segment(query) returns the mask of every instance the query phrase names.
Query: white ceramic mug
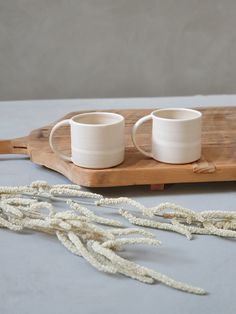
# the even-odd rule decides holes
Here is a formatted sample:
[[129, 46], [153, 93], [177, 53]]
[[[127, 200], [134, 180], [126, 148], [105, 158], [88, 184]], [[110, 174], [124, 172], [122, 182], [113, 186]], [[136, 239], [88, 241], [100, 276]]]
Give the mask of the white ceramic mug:
[[[143, 154], [161, 162], [176, 164], [180, 164], [189, 163], [198, 160], [201, 156], [201, 125], [202, 115], [200, 111], [184, 108], [170, 108], [166, 109], [161, 109], [153, 111], [150, 115], [144, 117], [137, 121], [132, 130], [132, 140], [137, 149]], [[151, 152], [147, 152], [139, 147], [136, 141], [136, 133], [141, 124], [148, 120], [152, 120], [152, 145]]]
[[[118, 114], [106, 112], [92, 112], [86, 113], [79, 114], [69, 119], [58, 122], [52, 129], [49, 138], [49, 143], [52, 150], [63, 159], [68, 161], [72, 161], [75, 165], [87, 168], [107, 168], [115, 166], [123, 162], [124, 158], [124, 151], [125, 147], [124, 142], [124, 117]], [[71, 146], [72, 156], [67, 156], [60, 152], [53, 144], [53, 135], [57, 128], [70, 124], [71, 134]]]

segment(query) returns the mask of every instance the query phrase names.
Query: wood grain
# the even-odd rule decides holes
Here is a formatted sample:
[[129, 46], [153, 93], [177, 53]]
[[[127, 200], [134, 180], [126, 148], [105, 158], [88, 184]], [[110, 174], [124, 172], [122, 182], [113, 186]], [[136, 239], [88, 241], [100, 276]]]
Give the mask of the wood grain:
[[[27, 154], [33, 162], [61, 173], [74, 183], [89, 187], [121, 186], [151, 184], [161, 187], [163, 184], [170, 183], [195, 182], [224, 181], [232, 181], [236, 180], [236, 108], [232, 107], [223, 107], [219, 108], [195, 108], [203, 113], [202, 152], [202, 159], [192, 164], [178, 165], [172, 165], [158, 162], [148, 158], [139, 153], [134, 147], [130, 135], [131, 129], [134, 123], [141, 117], [150, 113], [152, 111], [147, 109], [139, 110], [107, 110], [105, 111], [116, 112], [123, 115], [126, 120], [125, 137], [126, 143], [125, 162], [114, 168], [96, 170], [77, 167], [72, 163], [61, 160], [51, 150], [48, 143], [48, 138], [52, 127], [55, 123], [32, 131], [27, 137], [16, 139], [0, 141], [0, 154]], [[65, 153], [70, 153], [70, 132], [68, 127], [64, 127], [55, 132], [55, 144]], [[141, 129], [138, 134], [138, 141], [143, 149], [150, 150], [150, 141], [151, 123], [146, 123]], [[72, 112], [61, 119], [69, 118], [79, 112]]]

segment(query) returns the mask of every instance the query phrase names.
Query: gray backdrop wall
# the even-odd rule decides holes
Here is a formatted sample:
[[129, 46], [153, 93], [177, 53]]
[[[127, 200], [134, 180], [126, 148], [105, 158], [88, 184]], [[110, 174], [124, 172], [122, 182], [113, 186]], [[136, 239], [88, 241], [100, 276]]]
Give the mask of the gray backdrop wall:
[[0, 0], [0, 100], [48, 98], [107, 97], [126, 97], [205, 94], [236, 93], [236, 0], [230, 0]]

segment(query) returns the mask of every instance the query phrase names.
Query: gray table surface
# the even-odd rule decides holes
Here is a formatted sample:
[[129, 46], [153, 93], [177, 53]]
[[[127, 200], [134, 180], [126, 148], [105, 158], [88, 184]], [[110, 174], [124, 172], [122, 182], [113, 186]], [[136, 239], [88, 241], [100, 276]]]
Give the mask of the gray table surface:
[[[21, 234], [5, 230], [0, 230], [1, 237], [0, 246], [1, 257], [0, 262], [0, 314], [9, 314], [48, 313], [53, 314], [72, 313], [151, 313], [236, 313], [236, 242], [231, 239], [223, 239], [212, 236], [196, 236], [190, 242], [181, 235], [155, 230], [156, 237], [162, 241], [162, 246], [158, 248], [151, 248], [144, 246], [128, 247], [123, 255], [139, 263], [144, 264], [173, 277], [205, 288], [210, 294], [206, 296], [197, 296], [177, 291], [160, 284], [146, 285], [122, 276], [111, 276], [97, 271], [84, 260], [69, 253], [55, 238], [40, 234], [28, 232]], [[45, 125], [71, 111], [91, 109], [130, 108], [185, 107], [211, 105], [236, 105], [236, 96], [196, 96], [181, 98], [161, 98], [88, 100], [68, 100], [0, 102], [0, 138], [4, 139], [27, 135], [30, 130]], [[147, 186], [114, 188], [93, 189], [107, 196], [128, 196], [140, 201], [149, 206], [168, 201], [177, 203], [198, 210], [216, 209], [225, 210], [236, 210], [236, 182], [226, 183], [184, 184], [169, 185], [163, 192], [151, 192]], [[39, 179], [46, 180], [50, 183], [70, 183], [61, 175], [32, 163], [23, 156], [0, 155], [0, 185], [23, 185]]]

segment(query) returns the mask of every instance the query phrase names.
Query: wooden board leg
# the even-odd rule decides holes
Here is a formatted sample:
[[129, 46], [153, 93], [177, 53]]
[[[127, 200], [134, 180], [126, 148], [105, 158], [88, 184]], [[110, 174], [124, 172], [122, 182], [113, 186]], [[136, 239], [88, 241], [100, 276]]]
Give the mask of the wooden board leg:
[[159, 190], [160, 191], [164, 190], [164, 184], [152, 184], [151, 186], [150, 184], [150, 189], [153, 191]]

